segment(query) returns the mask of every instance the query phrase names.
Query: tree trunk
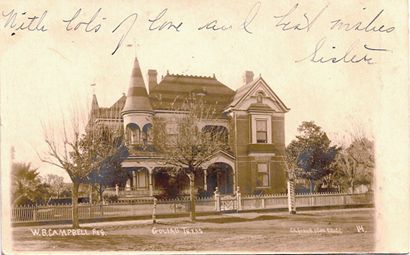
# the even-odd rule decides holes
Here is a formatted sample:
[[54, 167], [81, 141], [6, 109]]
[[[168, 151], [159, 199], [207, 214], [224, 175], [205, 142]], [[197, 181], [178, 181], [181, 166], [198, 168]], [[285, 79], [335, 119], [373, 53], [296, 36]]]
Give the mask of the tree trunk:
[[73, 228], [77, 228], [81, 227], [79, 225], [78, 204], [78, 194], [80, 183], [78, 182], [73, 182], [72, 193], [72, 224]]
[[103, 190], [101, 182], [99, 185], [99, 191], [98, 189], [99, 193], [99, 200], [101, 204], [103, 201]]
[[309, 180], [309, 189], [310, 193], [313, 193], [314, 191], [314, 180], [310, 179]]
[[196, 201], [195, 192], [194, 187], [195, 189], [194, 182], [194, 173], [193, 175], [192, 173], [188, 175], [190, 183], [190, 218], [191, 222], [195, 222], [196, 216], [195, 209]]
[[93, 186], [90, 182], [89, 187], [90, 191], [89, 198], [89, 204], [92, 204], [93, 203], [92, 199], [93, 187]]
[[351, 180], [350, 186], [351, 188], [351, 192], [352, 194], [356, 192], [355, 191], [354, 188], [355, 190], [354, 180]]

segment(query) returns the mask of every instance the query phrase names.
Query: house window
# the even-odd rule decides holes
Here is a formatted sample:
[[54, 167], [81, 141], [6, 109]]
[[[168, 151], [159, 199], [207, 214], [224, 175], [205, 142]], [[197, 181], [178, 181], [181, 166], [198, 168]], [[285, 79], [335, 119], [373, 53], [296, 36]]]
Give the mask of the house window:
[[267, 120], [265, 119], [261, 120], [256, 120], [256, 142], [259, 143], [267, 143]]
[[140, 130], [139, 126], [133, 123], [129, 123], [126, 128], [126, 132], [127, 140], [128, 140], [130, 144], [139, 144], [140, 142]]
[[170, 145], [174, 145], [177, 143], [178, 139], [178, 127], [177, 123], [167, 123], [166, 126], [166, 131], [167, 135], [166, 142]]
[[257, 171], [256, 186], [259, 187], [269, 187], [269, 171], [268, 164], [266, 163], [258, 163], [257, 166]]
[[202, 128], [202, 132], [205, 134], [207, 134], [212, 141], [218, 141], [227, 144], [228, 142], [228, 130], [226, 127], [222, 126], [207, 125]]
[[144, 145], [148, 144], [152, 144], [153, 139], [152, 136], [152, 124], [149, 123], [147, 124], [143, 127], [143, 132], [142, 136], [143, 142]]

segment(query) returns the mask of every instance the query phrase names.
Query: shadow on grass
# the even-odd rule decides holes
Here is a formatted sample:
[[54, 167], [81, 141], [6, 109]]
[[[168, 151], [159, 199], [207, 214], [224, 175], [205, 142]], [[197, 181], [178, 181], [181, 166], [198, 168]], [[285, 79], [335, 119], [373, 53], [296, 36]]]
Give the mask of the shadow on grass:
[[287, 217], [277, 216], [263, 215], [255, 218], [251, 218], [231, 217], [212, 218], [206, 219], [198, 219], [197, 222], [213, 223], [217, 223], [221, 224], [228, 223], [243, 222], [262, 221], [269, 220], [284, 219]]

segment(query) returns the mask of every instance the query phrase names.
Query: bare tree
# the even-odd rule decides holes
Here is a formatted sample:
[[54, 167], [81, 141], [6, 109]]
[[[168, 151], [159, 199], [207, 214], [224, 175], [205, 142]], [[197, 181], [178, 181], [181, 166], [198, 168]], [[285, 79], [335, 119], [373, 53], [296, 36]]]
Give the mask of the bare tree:
[[350, 145], [345, 149], [338, 153], [336, 157], [336, 161], [334, 165], [335, 170], [334, 177], [341, 185], [349, 187], [354, 194], [355, 190], [355, 186], [360, 184], [369, 185], [372, 183], [374, 166], [374, 143], [365, 137], [361, 136], [355, 136], [352, 141]]
[[65, 170], [69, 176], [72, 182], [72, 222], [73, 228], [79, 228], [78, 205], [78, 192], [80, 184], [86, 179], [92, 168], [89, 156], [83, 153], [81, 142], [82, 135], [81, 135], [78, 123], [74, 122], [71, 131], [73, 132], [69, 137], [65, 121], [62, 124], [63, 136], [57, 139], [51, 129], [45, 130], [45, 141], [49, 151], [44, 155], [39, 155], [41, 161]]
[[64, 179], [62, 176], [60, 176], [53, 174], [48, 174], [48, 175], [42, 178], [42, 181], [47, 184], [50, 188], [51, 192], [52, 195], [57, 197], [58, 198], [59, 198], [61, 193], [63, 190], [65, 186]]
[[121, 143], [122, 139], [122, 134], [118, 128], [113, 128], [103, 124], [91, 124], [89, 123], [82, 133], [79, 122], [80, 117], [78, 113], [71, 121], [72, 127], [68, 129], [63, 117], [61, 128], [62, 135], [56, 137], [50, 128], [44, 128], [46, 141], [48, 152], [42, 155], [39, 154], [41, 161], [65, 170], [69, 176], [72, 182], [72, 223], [74, 228], [79, 228], [78, 207], [78, 195], [80, 184], [90, 182], [89, 177], [92, 172], [102, 167], [110, 158], [114, 158]]
[[180, 104], [173, 115], [172, 119], [168, 119], [154, 118], [154, 142], [156, 147], [160, 152], [164, 158], [164, 165], [173, 166], [174, 173], [183, 173], [189, 178], [190, 194], [190, 217], [191, 221], [195, 221], [195, 201], [196, 197], [195, 190], [195, 176], [200, 173], [202, 164], [209, 160], [217, 152], [224, 149], [228, 146], [225, 138], [226, 134], [223, 130], [216, 128], [205, 133], [199, 129], [200, 123], [204, 121], [215, 121], [218, 117], [214, 109], [205, 103], [203, 100], [190, 96]]
[[83, 141], [85, 144], [85, 150], [94, 155], [95, 155], [91, 160], [96, 160], [95, 156], [99, 155], [101, 162], [99, 164], [95, 164], [94, 167], [88, 176], [88, 182], [96, 186], [99, 197], [99, 201], [103, 202], [103, 193], [107, 186], [113, 186], [119, 179], [124, 178], [125, 172], [122, 172], [121, 163], [124, 158], [128, 156], [128, 151], [123, 140], [123, 132], [121, 127], [115, 126], [109, 127], [105, 125], [100, 125], [99, 127], [95, 127], [89, 131], [95, 133], [84, 137]]

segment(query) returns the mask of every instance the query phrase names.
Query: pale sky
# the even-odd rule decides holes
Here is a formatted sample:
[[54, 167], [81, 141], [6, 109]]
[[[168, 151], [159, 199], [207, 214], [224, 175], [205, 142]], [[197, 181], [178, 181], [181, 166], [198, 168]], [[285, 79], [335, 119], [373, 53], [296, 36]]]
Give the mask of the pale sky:
[[[376, 48], [387, 46], [380, 45], [379, 34], [334, 31], [329, 28], [337, 10], [351, 7], [336, 3], [319, 2], [315, 5], [300, 4], [288, 20], [304, 24], [303, 12], [307, 12], [311, 19], [324, 9], [321, 15], [309, 31], [282, 31], [273, 16], [285, 14], [296, 5], [286, 2], [268, 1], [264, 2], [234, 1], [222, 5], [217, 1], [205, 1], [200, 3], [192, 1], [169, 4], [165, 1], [159, 2], [143, 1], [136, 3], [123, 2], [120, 6], [109, 6], [108, 2], [84, 4], [80, 1], [48, 6], [47, 1], [30, 7], [9, 4], [2, 7], [3, 15], [14, 9], [18, 13], [16, 23], [27, 22], [21, 14], [41, 16], [46, 8], [47, 13], [42, 23], [48, 31], [44, 32], [16, 31], [4, 28], [7, 18], [0, 19], [0, 29], [2, 36], [0, 80], [4, 131], [10, 144], [15, 146], [15, 161], [30, 162], [43, 173], [64, 174], [64, 171], [41, 163], [35, 152], [46, 152], [42, 123], [51, 123], [55, 128], [59, 128], [61, 114], [68, 118], [74, 109], [83, 109], [84, 117], [94, 91], [101, 106], [111, 106], [127, 89], [134, 56], [137, 54], [145, 78], [148, 69], [158, 69], [158, 80], [168, 70], [173, 73], [211, 76], [214, 72], [217, 79], [233, 89], [242, 86], [242, 75], [245, 70], [252, 70], [256, 76], [261, 75], [282, 100], [291, 110], [286, 115], [286, 144], [296, 136], [298, 125], [303, 121], [313, 120], [325, 130], [331, 139], [340, 142], [353, 126], [358, 126], [372, 137], [375, 109], [374, 103], [379, 96], [382, 85], [379, 80], [381, 64], [319, 64], [306, 61], [294, 62], [309, 55], [315, 48], [316, 43], [325, 36], [328, 41], [324, 53], [335, 52], [341, 57], [352, 44], [356, 44], [358, 54], [366, 53], [361, 45], [366, 44]], [[76, 21], [88, 21], [101, 8], [94, 22], [90, 24], [89, 29], [101, 22], [100, 31], [86, 33], [84, 25], [76, 31], [65, 31], [66, 24], [62, 20], [71, 18], [79, 8], [83, 8]], [[167, 7], [165, 15], [152, 27], [171, 21], [176, 25], [183, 22], [178, 33], [174, 29], [150, 32], [148, 19], [153, 19]], [[225, 31], [199, 31], [197, 28], [217, 18], [220, 24], [232, 25], [232, 29]], [[115, 55], [111, 55], [121, 37], [131, 25], [133, 16], [114, 32], [114, 28], [131, 13], [138, 13], [137, 19]], [[368, 19], [378, 14], [379, 8], [364, 5], [368, 10], [356, 7]], [[251, 17], [259, 9], [248, 29], [252, 35], [240, 28], [249, 12]], [[389, 59], [391, 52], [376, 53], [372, 54], [379, 63], [384, 58]], [[382, 17], [380, 21], [391, 22], [388, 18]], [[389, 40], [394, 40], [395, 34], [387, 36]], [[346, 15], [346, 19], [355, 19], [351, 16]], [[96, 83], [94, 90], [89, 84]], [[129, 43], [137, 46], [126, 47]]]

